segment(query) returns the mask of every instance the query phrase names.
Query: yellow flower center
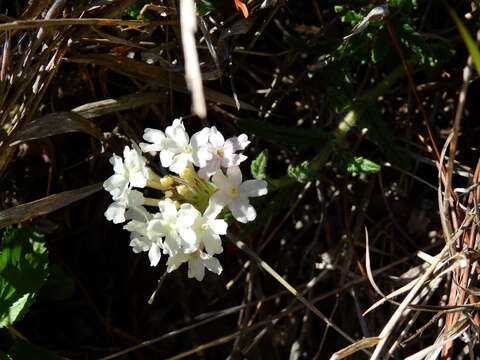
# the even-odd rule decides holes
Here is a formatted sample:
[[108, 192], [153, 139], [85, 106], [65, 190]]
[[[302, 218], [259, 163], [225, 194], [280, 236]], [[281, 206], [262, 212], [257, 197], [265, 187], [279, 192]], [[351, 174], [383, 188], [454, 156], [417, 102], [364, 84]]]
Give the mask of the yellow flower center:
[[191, 146], [192, 145], [186, 145], [183, 150], [184, 150], [184, 153], [188, 154], [192, 154], [193, 150]]
[[239, 188], [235, 186], [231, 186], [229, 190], [229, 193], [232, 198], [234, 198], [238, 197], [239, 193]]

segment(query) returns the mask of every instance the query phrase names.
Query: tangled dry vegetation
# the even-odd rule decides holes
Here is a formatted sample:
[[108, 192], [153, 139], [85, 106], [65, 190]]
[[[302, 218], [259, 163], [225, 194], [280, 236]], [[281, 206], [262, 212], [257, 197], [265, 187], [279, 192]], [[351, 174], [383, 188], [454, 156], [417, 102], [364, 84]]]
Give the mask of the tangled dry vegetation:
[[[177, 1], [95, 0], [14, 0], [1, 2], [0, 124], [1, 226], [4, 230], [0, 256], [0, 312], [1, 317], [0, 354], [7, 359], [46, 358], [101, 359], [180, 359], [191, 355], [203, 359], [479, 359], [480, 315], [478, 311], [480, 163], [478, 153], [478, 73], [473, 64], [480, 59], [470, 54], [452, 16], [455, 12], [473, 35], [480, 24], [476, 2], [458, 1], [453, 9], [437, 1], [392, 0], [380, 15], [362, 23], [377, 2], [367, 1], [197, 1], [198, 23], [195, 47], [185, 46]], [[253, 140], [246, 155], [255, 160], [252, 172], [269, 180], [270, 194], [256, 203], [259, 215], [253, 226], [230, 226], [229, 240], [220, 259], [225, 269], [220, 276], [210, 275], [201, 283], [187, 279], [183, 271], [164, 277], [160, 267], [150, 267], [145, 257], [130, 252], [127, 232], [107, 222], [103, 215], [109, 200], [100, 185], [111, 173], [108, 157], [133, 141], [138, 143], [145, 127], [164, 128], [179, 116], [192, 131], [213, 124], [228, 135], [246, 132]], [[6, 292], [10, 279], [1, 265], [9, 253], [7, 232], [30, 228], [43, 235], [48, 261], [44, 267], [47, 275], [18, 319], [4, 321], [15, 305]], [[199, 56], [203, 89], [184, 81], [188, 53]], [[150, 165], [162, 172], [154, 157]], [[192, 109], [192, 93], [199, 103]]]

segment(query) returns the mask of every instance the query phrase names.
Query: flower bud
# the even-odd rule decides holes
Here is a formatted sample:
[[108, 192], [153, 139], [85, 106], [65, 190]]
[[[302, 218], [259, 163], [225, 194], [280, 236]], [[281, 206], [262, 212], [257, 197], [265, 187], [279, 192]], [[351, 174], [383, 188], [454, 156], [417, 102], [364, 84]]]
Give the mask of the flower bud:
[[184, 196], [185, 197], [193, 194], [191, 193], [190, 189], [185, 185], [180, 185], [176, 187], [177, 192], [180, 196]]
[[171, 176], [165, 176], [160, 179], [160, 184], [166, 188], [173, 186], [174, 180]]
[[196, 173], [194, 169], [190, 167], [187, 167], [181, 172], [180, 177], [183, 179], [189, 182], [192, 180], [197, 176]]

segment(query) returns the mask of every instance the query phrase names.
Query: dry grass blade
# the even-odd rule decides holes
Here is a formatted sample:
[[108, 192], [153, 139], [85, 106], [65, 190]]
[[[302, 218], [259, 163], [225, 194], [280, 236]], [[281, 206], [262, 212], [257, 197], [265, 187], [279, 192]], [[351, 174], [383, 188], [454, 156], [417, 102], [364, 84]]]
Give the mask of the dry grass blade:
[[437, 266], [443, 257], [447, 252], [449, 248], [447, 244], [437, 256], [434, 264], [432, 264], [417, 282], [404, 299], [390, 319], [385, 326], [381, 332], [379, 336], [381, 339], [377, 345], [373, 354], [370, 360], [374, 360], [378, 359], [382, 350], [385, 345], [388, 338], [394, 329], [396, 324], [399, 320], [402, 314], [408, 306], [429, 277], [435, 270]]
[[463, 321], [459, 321], [451, 330], [450, 334], [452, 334], [447, 338], [442, 339], [437, 343], [432, 345], [412, 355], [404, 360], [419, 360], [423, 359], [431, 353], [435, 351], [440, 349], [445, 344], [452, 341], [460, 336], [467, 327], [469, 322], [465, 319]]
[[107, 99], [84, 104], [73, 109], [71, 111], [78, 114], [87, 119], [95, 118], [120, 111], [128, 110], [158, 103], [164, 101], [166, 96], [165, 93], [159, 92], [147, 92], [145, 93], [127, 95], [114, 99]]
[[136, 27], [147, 26], [170, 25], [174, 25], [178, 22], [170, 21], [158, 21], [128, 20], [101, 18], [86, 18], [80, 19], [77, 18], [73, 19], [58, 19], [36, 20], [21, 20], [0, 24], [0, 31], [17, 30], [23, 30], [39, 28], [64, 26], [79, 25], [102, 26], [125, 26]]
[[374, 289], [381, 297], [385, 299], [386, 297], [377, 285], [373, 277], [371, 269], [370, 257], [369, 244], [369, 240], [368, 231], [366, 227], [365, 229], [366, 249], [366, 268], [367, 276], [370, 282], [370, 283]]
[[364, 316], [373, 310], [387, 301], [392, 299], [397, 296], [401, 295], [401, 294], [406, 292], [413, 288], [413, 287], [416, 283], [419, 280], [415, 279], [413, 280], [407, 284], [396, 290], [379, 300], [369, 307], [363, 314]]
[[21, 130], [9, 140], [8, 145], [13, 146], [20, 143], [70, 132], [84, 132], [98, 139], [99, 141], [104, 142], [105, 140], [100, 129], [91, 122], [80, 115], [73, 112], [61, 112], [57, 113], [53, 113], [40, 118], [29, 123], [25, 128]]
[[49, 196], [35, 201], [4, 210], [0, 212], [0, 229], [8, 225], [18, 223], [40, 216], [47, 214], [62, 208], [91, 195], [103, 188], [101, 183], [91, 185], [73, 190], [67, 191]]
[[180, 0], [180, 12], [181, 34], [183, 50], [185, 61], [185, 74], [186, 82], [192, 96], [192, 108], [194, 113], [201, 118], [205, 118], [207, 113], [200, 68], [196, 46], [195, 36], [196, 28], [197, 28], [195, 4], [193, 0]]
[[363, 349], [371, 347], [377, 344], [380, 340], [380, 338], [376, 337], [368, 337], [370, 338], [365, 338], [358, 341], [334, 353], [330, 358], [330, 360], [338, 360], [343, 359], [350, 355], [355, 353]]
[[[79, 56], [74, 58], [70, 58], [69, 61], [73, 62], [99, 65], [107, 67], [118, 73], [167, 88], [172, 88], [177, 91], [187, 93], [188, 91], [183, 77], [175, 73], [171, 73], [157, 66], [149, 65], [143, 62], [130, 59], [125, 57], [103, 54], [91, 54], [87, 56]], [[233, 107], [237, 107], [235, 101], [232, 97], [211, 89], [205, 88], [205, 95], [208, 100]], [[244, 102], [239, 102], [244, 110], [257, 111], [257, 108]]]

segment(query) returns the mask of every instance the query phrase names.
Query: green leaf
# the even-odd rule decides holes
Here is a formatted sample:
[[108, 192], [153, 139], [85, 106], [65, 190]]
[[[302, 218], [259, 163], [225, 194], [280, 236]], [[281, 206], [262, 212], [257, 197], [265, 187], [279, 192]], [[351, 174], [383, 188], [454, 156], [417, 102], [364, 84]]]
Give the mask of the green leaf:
[[29, 307], [34, 301], [37, 293], [40, 288], [45, 282], [48, 276], [48, 257], [46, 249], [42, 242], [43, 236], [30, 228], [25, 228], [19, 229], [10, 227], [4, 230], [1, 245], [0, 268], [0, 327], [11, 325], [25, 314]]
[[7, 355], [7, 359], [18, 360], [32, 359], [39, 360], [62, 360], [63, 358], [43, 348], [30, 343], [23, 340], [19, 340], [10, 349]]
[[381, 166], [372, 161], [361, 157], [354, 157], [352, 162], [351, 162], [347, 168], [347, 172], [368, 173], [375, 173], [381, 170]]
[[306, 183], [312, 179], [313, 177], [310, 173], [310, 163], [307, 161], [303, 161], [303, 162], [295, 167], [289, 169], [288, 172], [288, 176], [289, 176], [295, 179], [299, 182], [302, 183]]
[[261, 180], [267, 178], [266, 169], [268, 161], [268, 149], [265, 149], [258, 155], [256, 159], [252, 161], [251, 166], [251, 172], [254, 178]]
[[321, 147], [324, 143], [329, 141], [333, 136], [319, 129], [313, 128], [308, 129], [295, 127], [287, 127], [278, 125], [274, 125], [267, 122], [253, 119], [241, 119], [237, 121], [237, 126], [242, 130], [250, 134], [253, 134], [268, 141], [305, 148], [312, 147]]
[[341, 21], [343, 22], [347, 22], [353, 25], [354, 25], [361, 21], [362, 17], [363, 16], [353, 11], [347, 11], [347, 13], [341, 17]]
[[456, 13], [452, 8], [448, 7], [450, 14], [459, 30], [460, 33], [466, 45], [475, 65], [478, 74], [480, 74], [480, 53], [479, 49], [476, 44], [476, 43], [460, 19]]
[[196, 5], [198, 14], [201, 16], [207, 15], [212, 11], [214, 11], [217, 7], [217, 6], [214, 1], [208, 0], [196, 0]]
[[334, 158], [334, 165], [341, 170], [351, 173], [375, 173], [381, 170], [381, 166], [372, 161], [361, 157], [356, 157], [349, 152], [338, 148]]

